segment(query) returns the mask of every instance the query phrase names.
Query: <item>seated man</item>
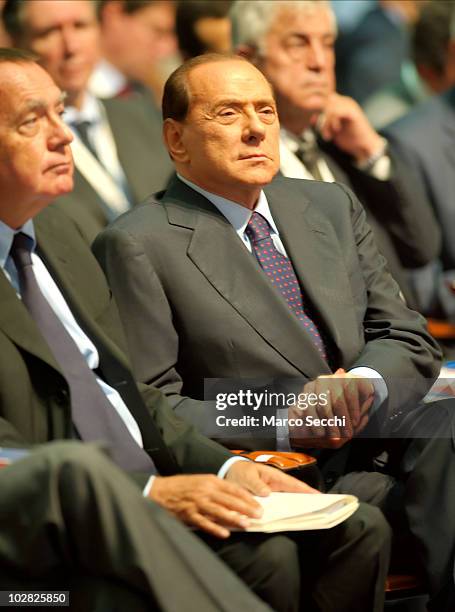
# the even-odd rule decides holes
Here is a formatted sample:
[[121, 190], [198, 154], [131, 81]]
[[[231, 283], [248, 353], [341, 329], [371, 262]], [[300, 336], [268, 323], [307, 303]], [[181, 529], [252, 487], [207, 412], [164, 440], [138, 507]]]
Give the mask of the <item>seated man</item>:
[[69, 590], [69, 604], [71, 610], [124, 610], [135, 611], [157, 610], [173, 612], [186, 609], [189, 597], [196, 609], [236, 611], [240, 609], [263, 611], [269, 610], [212, 553], [174, 519], [156, 505], [143, 498], [133, 483], [94, 448], [77, 442], [55, 442], [34, 450], [31, 455], [0, 471], [0, 589], [14, 591]]
[[[453, 129], [455, 118], [455, 5], [448, 2], [451, 19], [446, 18], [449, 41], [445, 38], [431, 39], [431, 43], [443, 61], [439, 85], [441, 92], [415, 108], [409, 113], [385, 128], [383, 132], [392, 145], [407, 156], [410, 172], [417, 170], [421, 181], [416, 185], [426, 197], [431, 205], [442, 228], [442, 249], [439, 259], [423, 269], [412, 273], [412, 280], [419, 298], [419, 306], [427, 316], [449, 319], [455, 323], [455, 242], [454, 238], [455, 208], [454, 194], [455, 186], [455, 157], [453, 153]], [[424, 12], [436, 14], [442, 10], [437, 3], [430, 3]]]
[[[63, 94], [45, 71], [27, 53], [5, 49], [0, 50], [0, 228], [0, 446], [20, 446], [77, 437], [85, 441], [104, 441], [114, 461], [137, 480], [146, 495], [193, 528], [207, 532], [204, 539], [217, 553], [263, 599], [276, 610], [298, 610], [301, 574], [310, 581], [302, 591], [302, 602], [312, 599], [323, 609], [351, 610], [357, 600], [364, 609], [381, 610], [389, 544], [388, 526], [376, 508], [363, 507], [345, 523], [329, 531], [301, 537], [236, 534], [225, 544], [231, 528], [244, 529], [250, 517], [258, 516], [259, 506], [250, 493], [266, 495], [272, 490], [315, 492], [310, 487], [272, 468], [239, 459], [176, 417], [156, 388], [135, 386], [125, 353], [121, 325], [106, 280], [77, 226], [58, 207], [46, 205], [72, 189], [71, 131], [63, 124]], [[311, 557], [312, 576], [300, 569], [299, 557], [307, 546], [319, 554]], [[343, 593], [334, 586], [343, 583]]]
[[409, 305], [415, 307], [414, 295], [408, 284], [406, 270], [422, 266], [438, 254], [440, 245], [440, 231], [432, 211], [423, 195], [415, 188], [412, 175], [403, 162], [402, 157], [389, 151], [385, 141], [371, 126], [359, 105], [351, 98], [339, 95], [335, 89], [335, 61], [336, 19], [329, 2], [318, 0], [302, 0], [291, 2], [267, 0], [239, 0], [233, 4], [231, 13], [234, 47], [262, 72], [274, 89], [281, 128], [280, 135], [280, 170], [284, 176], [292, 178], [312, 178], [329, 182], [338, 181], [350, 187], [363, 205], [376, 242], [381, 253], [386, 259], [390, 272], [399, 285]]
[[74, 189], [57, 200], [55, 205], [62, 206], [67, 214], [83, 225], [86, 237], [90, 240], [111, 220], [156, 190], [161, 189], [166, 185], [172, 171], [172, 165], [162, 144], [160, 119], [146, 110], [146, 104], [140, 99], [100, 99], [91, 94], [88, 88], [88, 82], [99, 56], [100, 36], [96, 13], [97, 3], [87, 0], [7, 0], [2, 13], [3, 22], [11, 37], [13, 46], [36, 53], [42, 66], [48, 71], [60, 89], [66, 93], [66, 106], [65, 121], [70, 127], [74, 136], [72, 148], [75, 166]]
[[[416, 406], [438, 373], [440, 355], [434, 340], [428, 335], [423, 318], [406, 307], [365, 222], [365, 213], [353, 194], [342, 185], [278, 177], [272, 181], [279, 168], [279, 121], [270, 85], [259, 71], [243, 58], [213, 54], [192, 59], [177, 70], [168, 80], [163, 100], [164, 138], [178, 174], [165, 193], [161, 193], [116, 221], [95, 240], [94, 249], [104, 268], [121, 311], [135, 370], [142, 382], [153, 383], [165, 392], [179, 415], [224, 440], [222, 429], [212, 427], [218, 416], [214, 404], [204, 399], [204, 379], [306, 379], [319, 395], [331, 390], [330, 401], [314, 407], [321, 418], [342, 417], [340, 429], [327, 422], [318, 441], [323, 447], [319, 459], [329, 488], [342, 476], [336, 486], [378, 503], [386, 510], [400, 487], [376, 474], [348, 474], [344, 472], [371, 470], [372, 459], [383, 450], [395, 451], [396, 477], [406, 484], [406, 514], [423, 556], [432, 592], [436, 596], [452, 575], [455, 543], [454, 504], [450, 483], [455, 471], [451, 401], [422, 410]], [[392, 449], [387, 440], [347, 445], [343, 442], [358, 434], [407, 437], [406, 441]], [[290, 422], [290, 440], [278, 430], [278, 441], [296, 447], [309, 443], [301, 429]], [[437, 515], [440, 507], [448, 509], [442, 533], [428, 517]], [[255, 446], [256, 440], [238, 427], [238, 437], [230, 443]], [[446, 439], [430, 439], [438, 424]], [[411, 440], [410, 425], [416, 426], [416, 440]], [[342, 446], [337, 452], [329, 451], [333, 445]], [[428, 488], [419, 484], [425, 476]], [[348, 456], [355, 451], [364, 458]]]

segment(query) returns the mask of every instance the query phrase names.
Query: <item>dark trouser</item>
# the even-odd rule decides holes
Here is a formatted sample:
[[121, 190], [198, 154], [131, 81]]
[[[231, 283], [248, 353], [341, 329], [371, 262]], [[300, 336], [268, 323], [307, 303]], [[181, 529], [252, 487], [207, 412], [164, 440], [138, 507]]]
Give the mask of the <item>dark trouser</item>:
[[60, 442], [47, 445], [33, 452], [31, 456], [0, 471], [0, 589], [70, 589], [71, 609], [80, 612], [142, 612], [153, 610], [176, 612], [192, 609], [201, 612], [227, 611], [232, 612], [244, 611], [264, 612], [269, 609], [205, 546], [182, 525], [153, 503], [144, 499], [134, 484], [93, 447], [74, 442]]
[[310, 532], [297, 532], [271, 536], [263, 534], [234, 534], [226, 543], [207, 536], [201, 536], [232, 569], [250, 585], [253, 590], [276, 610], [286, 612], [299, 610], [329, 612], [382, 612], [384, 600], [384, 586], [389, 562], [390, 530], [380, 511], [362, 503], [356, 513], [342, 524], [332, 529]]
[[[268, 609], [198, 538], [152, 502], [143, 498], [135, 485], [93, 447], [74, 442], [58, 442], [44, 446], [29, 457], [0, 471], [0, 589], [70, 589], [71, 608], [80, 612], [142, 612], [146, 610], [177, 612], [193, 609], [198, 611], [261, 612]], [[377, 611], [382, 610], [383, 588], [388, 560], [390, 532], [378, 509], [362, 506], [348, 521], [328, 531], [297, 534], [291, 537], [278, 535], [235, 534], [226, 542], [202, 536], [228, 565], [263, 599], [278, 611], [298, 610], [302, 578], [302, 601], [313, 600], [316, 609], [326, 612]]]
[[[352, 493], [364, 501], [374, 504], [381, 508], [395, 530], [401, 535], [407, 530], [413, 535], [413, 547], [410, 551], [410, 556], [416, 551], [422, 568], [426, 576], [431, 597], [430, 608], [436, 612], [453, 612], [455, 608], [455, 589], [454, 574], [455, 552], [455, 399], [438, 401], [411, 409], [391, 432], [393, 438], [379, 441], [389, 454], [391, 475], [360, 473], [349, 473], [339, 479], [332, 491]], [[356, 442], [363, 446], [360, 454], [366, 456], [365, 449], [375, 446], [378, 441], [364, 439]]]

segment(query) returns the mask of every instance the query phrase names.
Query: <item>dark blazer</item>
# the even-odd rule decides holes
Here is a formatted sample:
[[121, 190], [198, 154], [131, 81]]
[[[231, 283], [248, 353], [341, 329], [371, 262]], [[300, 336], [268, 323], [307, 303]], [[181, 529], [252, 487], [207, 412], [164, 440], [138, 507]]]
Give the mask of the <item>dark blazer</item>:
[[[436, 96], [419, 106], [407, 115], [382, 130], [392, 146], [400, 154], [405, 154], [409, 168], [419, 174], [415, 186], [428, 200], [438, 218], [442, 231], [442, 248], [440, 259], [445, 278], [439, 277], [435, 274], [427, 275], [427, 284], [434, 283], [434, 287], [427, 286], [428, 293], [439, 291], [439, 297], [446, 305], [446, 310], [454, 316], [455, 312], [454, 298], [442, 287], [446, 280], [455, 281], [455, 243], [454, 239], [455, 211], [455, 87], [440, 96]], [[424, 281], [424, 270], [419, 277]], [[436, 287], [439, 278], [441, 287]], [[446, 301], [452, 301], [451, 305]]]
[[406, 160], [405, 154], [395, 155], [389, 151], [391, 162], [391, 180], [382, 181], [359, 170], [352, 163], [352, 159], [332, 144], [320, 142], [320, 145], [325, 159], [335, 179], [351, 188], [365, 208], [368, 223], [372, 228], [379, 250], [386, 258], [390, 272], [401, 288], [409, 306], [413, 308], [418, 305], [408, 278], [408, 270], [419, 268], [427, 264], [439, 255], [441, 246], [441, 232], [432, 208], [423, 193], [416, 187], [420, 182]]
[[[117, 389], [140, 426], [145, 448], [150, 448], [152, 428], [159, 430], [170, 452], [166, 458], [173, 467], [168, 471], [216, 472], [230, 455], [222, 447], [203, 437], [192, 428], [177, 418], [160, 391], [142, 386], [140, 397], [130, 372], [127, 358], [121, 348], [125, 343], [117, 311], [103, 274], [86, 243], [71, 221], [56, 206], [51, 206], [35, 218], [38, 252], [61, 290], [79, 324], [95, 344], [100, 354], [99, 374], [108, 384]], [[40, 333], [4, 273], [0, 273], [0, 446], [21, 446], [72, 437], [71, 406], [68, 385]]]
[[[255, 259], [241, 243], [232, 226], [211, 203], [176, 178], [167, 191], [122, 216], [98, 236], [93, 248], [107, 275], [122, 316], [136, 373], [141, 381], [155, 384], [169, 396], [179, 414], [203, 427], [213, 407], [196, 401], [203, 397], [203, 380], [212, 377], [240, 378], [297, 377], [313, 378], [330, 371], [305, 332], [259, 268]], [[413, 394], [412, 388], [404, 392], [393, 380], [410, 379], [422, 395], [438, 372], [438, 349], [426, 331], [424, 319], [406, 307], [400, 298], [398, 287], [386, 270], [384, 260], [378, 253], [363, 209], [352, 193], [341, 185], [311, 181], [277, 178], [264, 190], [281, 236], [307, 298], [313, 303], [320, 325], [334, 345], [334, 367], [370, 366], [382, 375], [389, 388], [389, 417], [393, 416]]]
[[[133, 204], [137, 204], [153, 192], [165, 188], [174, 168], [162, 141], [161, 120], [146, 110], [144, 102], [133, 97], [128, 99], [110, 99], [102, 100], [116, 145], [119, 160], [126, 177]], [[91, 241], [101, 229], [107, 225], [109, 220], [105, 205], [98, 194], [80, 172], [75, 168], [74, 180], [76, 185], [71, 193], [56, 200], [55, 205], [63, 207], [64, 212], [76, 220], [87, 233], [87, 238]]]

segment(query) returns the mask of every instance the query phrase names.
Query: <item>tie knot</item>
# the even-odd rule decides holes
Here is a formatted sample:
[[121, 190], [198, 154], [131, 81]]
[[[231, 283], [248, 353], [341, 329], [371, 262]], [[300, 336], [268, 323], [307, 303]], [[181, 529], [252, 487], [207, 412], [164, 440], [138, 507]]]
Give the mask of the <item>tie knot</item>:
[[21, 232], [17, 232], [14, 237], [10, 252], [10, 254], [17, 268], [22, 268], [26, 266], [32, 264], [31, 256], [31, 252], [33, 245], [32, 239]]
[[268, 221], [259, 213], [253, 212], [248, 223], [245, 231], [248, 237], [253, 244], [257, 244], [259, 241], [264, 240], [270, 238], [271, 234], [270, 227]]
[[89, 128], [93, 125], [93, 122], [89, 120], [77, 120], [73, 122], [72, 123], [72, 124], [76, 130], [86, 133]]
[[296, 154], [299, 159], [306, 165], [310, 166], [316, 162], [320, 156], [320, 153], [317, 141], [312, 133], [310, 133], [301, 138]]

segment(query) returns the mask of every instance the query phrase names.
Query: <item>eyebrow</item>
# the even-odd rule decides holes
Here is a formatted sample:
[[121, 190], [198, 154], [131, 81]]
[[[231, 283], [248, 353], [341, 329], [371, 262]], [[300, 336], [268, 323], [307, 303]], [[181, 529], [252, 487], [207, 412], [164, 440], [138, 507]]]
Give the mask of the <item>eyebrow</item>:
[[[300, 32], [288, 32], [284, 38], [291, 38], [293, 37], [305, 40], [312, 36], [311, 32], [305, 33], [307, 32], [302, 32], [298, 31]], [[320, 37], [324, 39], [332, 38], [336, 37], [336, 33], [334, 32], [324, 32], [326, 33], [322, 33]]]
[[248, 100], [234, 99], [236, 98], [222, 100], [216, 103], [213, 108], [216, 109], [223, 106], [228, 106], [233, 105], [237, 106], [252, 103], [255, 105], [275, 105], [275, 101], [272, 96], [269, 98], [265, 98], [257, 100]]
[[[21, 110], [21, 114], [33, 111], [46, 109], [47, 105], [45, 101], [38, 99], [34, 100], [31, 100], [26, 103], [23, 110]], [[58, 105], [64, 102], [67, 97], [67, 92], [61, 92], [59, 97], [56, 103]]]

